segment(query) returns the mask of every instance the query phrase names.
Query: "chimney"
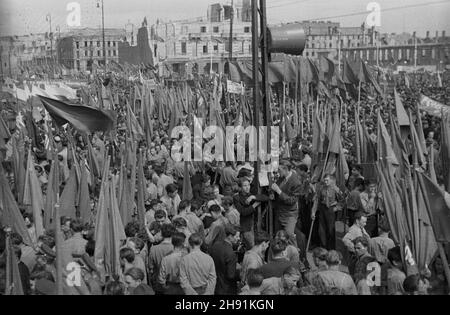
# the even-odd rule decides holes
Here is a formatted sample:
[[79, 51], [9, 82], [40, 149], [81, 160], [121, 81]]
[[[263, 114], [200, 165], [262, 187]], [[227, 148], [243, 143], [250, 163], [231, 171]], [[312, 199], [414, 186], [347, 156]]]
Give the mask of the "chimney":
[[426, 34], [426, 35], [427, 40], [430, 36], [430, 31], [427, 31]]

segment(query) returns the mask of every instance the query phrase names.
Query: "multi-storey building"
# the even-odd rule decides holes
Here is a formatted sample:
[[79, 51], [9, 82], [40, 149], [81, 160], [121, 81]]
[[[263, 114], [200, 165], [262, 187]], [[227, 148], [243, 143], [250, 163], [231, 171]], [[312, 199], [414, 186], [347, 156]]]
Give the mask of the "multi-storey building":
[[80, 29], [82, 30], [72, 31], [58, 41], [57, 49], [60, 63], [69, 69], [75, 69], [81, 71], [92, 71], [93, 65], [102, 66], [106, 58], [106, 63], [112, 61], [119, 62], [119, 45], [118, 43], [124, 39], [126, 35], [125, 30], [119, 29], [105, 29], [105, 33], [106, 57], [104, 53], [102, 31], [98, 29]]
[[187, 73], [197, 72], [201, 74], [205, 73], [223, 71], [223, 67], [229, 56], [230, 44], [230, 20], [233, 13], [233, 27], [232, 50], [234, 59], [251, 58], [251, 45], [252, 41], [251, 26], [251, 2], [247, 0], [241, 0], [236, 3], [234, 7], [228, 5], [214, 4], [208, 7], [208, 17], [189, 20], [166, 22], [159, 21], [151, 27], [150, 36], [151, 47], [154, 54], [155, 63], [159, 65], [163, 75], [171, 71], [183, 76]]

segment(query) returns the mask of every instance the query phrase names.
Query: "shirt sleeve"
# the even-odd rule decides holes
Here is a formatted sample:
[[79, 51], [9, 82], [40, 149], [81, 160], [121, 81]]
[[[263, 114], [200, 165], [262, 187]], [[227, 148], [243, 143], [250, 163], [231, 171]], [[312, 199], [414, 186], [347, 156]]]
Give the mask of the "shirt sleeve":
[[158, 283], [163, 286], [167, 285], [166, 284], [166, 280], [167, 276], [166, 267], [167, 260], [166, 257], [164, 257], [161, 263], [161, 264], [158, 277]]
[[211, 257], [210, 261], [212, 262], [210, 264], [208, 277], [207, 282], [207, 287], [205, 293], [205, 295], [214, 295], [215, 288], [216, 284], [216, 279], [217, 279], [216, 275], [215, 266], [213, 261]]
[[197, 293], [192, 287], [187, 276], [187, 263], [184, 258], [183, 260], [182, 258], [180, 265], [180, 284], [186, 295], [198, 295]]

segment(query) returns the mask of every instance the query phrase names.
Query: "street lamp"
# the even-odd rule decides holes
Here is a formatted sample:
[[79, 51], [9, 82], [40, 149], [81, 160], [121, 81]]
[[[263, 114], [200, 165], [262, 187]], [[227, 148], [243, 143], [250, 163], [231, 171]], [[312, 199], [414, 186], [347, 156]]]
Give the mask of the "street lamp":
[[103, 47], [103, 52], [105, 72], [106, 74], [106, 46], [105, 35], [104, 18], [104, 0], [97, 0], [97, 8], [100, 8], [100, 3], [101, 1], [102, 19], [102, 29]]

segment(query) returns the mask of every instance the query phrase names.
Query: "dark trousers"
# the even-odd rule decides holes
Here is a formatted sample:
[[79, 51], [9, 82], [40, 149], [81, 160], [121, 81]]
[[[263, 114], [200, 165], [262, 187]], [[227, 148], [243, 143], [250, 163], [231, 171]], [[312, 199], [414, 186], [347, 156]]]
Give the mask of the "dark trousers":
[[181, 287], [180, 284], [174, 283], [167, 283], [165, 287], [164, 288], [164, 295], [185, 295], [184, 291]]
[[358, 211], [356, 210], [351, 209], [347, 209], [348, 222], [348, 226], [350, 227], [354, 224], [355, 220], [355, 217]]
[[335, 213], [333, 208], [329, 208], [322, 204], [319, 204], [319, 234], [322, 247], [328, 250], [335, 250], [336, 246], [335, 225]]

